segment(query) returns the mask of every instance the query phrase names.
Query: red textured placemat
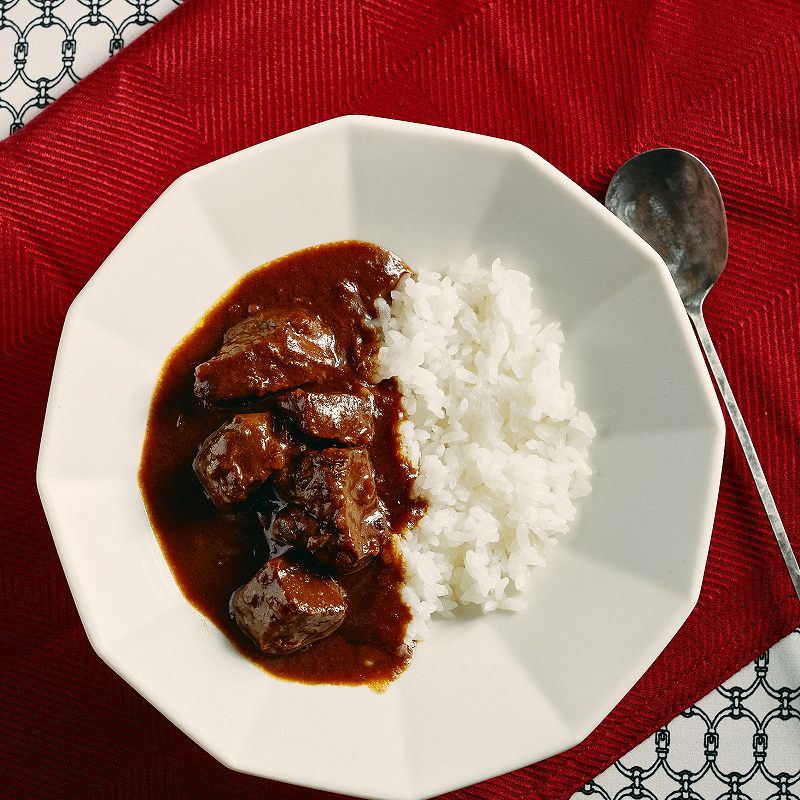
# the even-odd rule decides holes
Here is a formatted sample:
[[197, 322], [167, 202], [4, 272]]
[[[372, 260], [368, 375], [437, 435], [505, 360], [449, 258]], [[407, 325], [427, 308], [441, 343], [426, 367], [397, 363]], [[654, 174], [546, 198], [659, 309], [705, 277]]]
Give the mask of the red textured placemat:
[[[89, 647], [64, 580], [34, 487], [35, 462], [52, 366], [65, 310], [81, 287], [144, 210], [175, 177], [198, 165], [267, 138], [340, 114], [365, 113], [454, 127], [526, 143], [599, 198], [618, 164], [637, 151], [660, 145], [682, 146], [704, 158], [719, 180], [730, 216], [731, 261], [707, 305], [707, 318], [795, 547], [799, 506], [796, 486], [800, 456], [798, 164], [800, 160], [800, 6], [792, 0], [759, 3], [752, 0], [554, 0], [547, 2], [388, 0], [191, 0], [0, 146], [0, 413], [2, 417], [0, 526], [0, 796], [20, 798], [320, 798], [324, 795], [229, 772], [187, 739], [99, 661]], [[545, 762], [448, 796], [454, 798], [564, 798], [651, 732], [800, 623], [800, 612], [738, 446], [729, 432], [719, 507], [702, 596], [695, 612], [653, 667], [585, 743]]]

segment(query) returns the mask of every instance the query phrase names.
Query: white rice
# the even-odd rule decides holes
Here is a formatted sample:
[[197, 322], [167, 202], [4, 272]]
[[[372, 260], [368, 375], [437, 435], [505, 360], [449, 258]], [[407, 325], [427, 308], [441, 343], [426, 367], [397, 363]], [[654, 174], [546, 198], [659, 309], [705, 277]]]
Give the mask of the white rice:
[[415, 615], [406, 637], [409, 641], [423, 638], [434, 614], [449, 616], [458, 605], [477, 604], [486, 612], [525, 608], [522, 596], [532, 567], [545, 565], [548, 553], [576, 516], [575, 500], [590, 492], [588, 449], [596, 430], [588, 416], [576, 408], [573, 385], [561, 377], [559, 362], [564, 339], [559, 323], [539, 324], [529, 276], [495, 262], [488, 271], [473, 258], [440, 272], [422, 270], [417, 278], [405, 277], [392, 294], [392, 305], [379, 300], [379, 316], [385, 340], [378, 357], [380, 378], [397, 377], [403, 394], [406, 419], [400, 426], [406, 456], [418, 471], [414, 490], [428, 501], [428, 512], [400, 544], [407, 570], [404, 598]]

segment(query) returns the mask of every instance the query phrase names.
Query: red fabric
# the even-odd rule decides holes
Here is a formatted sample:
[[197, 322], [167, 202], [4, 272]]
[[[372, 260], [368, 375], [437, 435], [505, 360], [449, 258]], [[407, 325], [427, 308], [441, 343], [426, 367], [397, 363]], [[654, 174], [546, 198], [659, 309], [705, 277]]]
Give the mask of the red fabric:
[[[0, 794], [7, 797], [122, 798], [315, 798], [323, 795], [234, 773], [218, 764], [156, 712], [94, 656], [78, 619], [33, 485], [38, 443], [54, 357], [65, 311], [73, 297], [139, 216], [177, 175], [232, 151], [330, 117], [352, 112], [396, 117], [515, 139], [535, 150], [599, 198], [618, 164], [636, 152], [660, 145], [684, 147], [702, 157], [718, 177], [730, 216], [731, 255], [728, 269], [707, 302], [707, 318], [788, 529], [797, 549], [800, 412], [800, 223], [798, 219], [800, 144], [800, 6], [792, 0], [537, 0], [322, 0], [191, 0], [0, 146], [0, 409], [3, 419], [0, 518], [0, 666]], [[642, 739], [800, 623], [800, 613], [741, 452], [729, 431], [720, 501], [702, 597], [693, 615], [649, 672], [584, 743], [555, 758], [451, 795], [455, 798], [564, 798]]]

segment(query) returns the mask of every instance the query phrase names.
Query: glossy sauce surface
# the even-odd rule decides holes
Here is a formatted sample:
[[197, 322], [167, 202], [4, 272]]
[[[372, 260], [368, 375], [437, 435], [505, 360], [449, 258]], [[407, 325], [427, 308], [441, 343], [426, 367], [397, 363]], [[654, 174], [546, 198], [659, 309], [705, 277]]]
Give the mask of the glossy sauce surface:
[[[172, 571], [186, 598], [226, 634], [235, 648], [274, 676], [309, 683], [368, 684], [378, 688], [401, 672], [411, 655], [402, 643], [410, 613], [401, 598], [403, 568], [391, 544], [363, 570], [337, 578], [346, 591], [349, 605], [343, 625], [330, 636], [299, 652], [283, 656], [264, 656], [241, 631], [228, 613], [230, 593], [250, 579], [275, 552], [257, 515], [251, 509], [225, 515], [209, 501], [192, 468], [192, 460], [206, 437], [240, 410], [273, 408], [272, 397], [219, 409], [204, 407], [194, 395], [194, 367], [218, 352], [226, 330], [252, 312], [305, 308], [332, 328], [341, 350], [349, 354], [348, 362], [324, 388], [351, 392], [364, 385], [364, 367], [377, 353], [378, 340], [370, 323], [377, 297], [387, 297], [407, 267], [384, 249], [364, 242], [341, 242], [300, 251], [260, 267], [244, 277], [204, 317], [167, 359], [152, 400], [139, 473], [141, 490], [153, 528]], [[376, 403], [375, 436], [367, 447], [375, 472], [378, 493], [388, 509], [393, 534], [400, 533], [423, 513], [424, 507], [411, 494], [413, 475], [401, 456], [397, 428], [401, 415], [400, 394], [394, 381], [384, 381], [374, 389]]]

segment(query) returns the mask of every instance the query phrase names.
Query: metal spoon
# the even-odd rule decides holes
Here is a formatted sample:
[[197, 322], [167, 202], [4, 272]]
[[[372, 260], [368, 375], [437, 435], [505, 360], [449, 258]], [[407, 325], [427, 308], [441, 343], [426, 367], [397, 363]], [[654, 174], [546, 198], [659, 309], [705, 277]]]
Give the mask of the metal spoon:
[[728, 255], [728, 238], [725, 211], [719, 188], [712, 174], [700, 160], [684, 151], [666, 147], [642, 153], [627, 161], [614, 175], [608, 189], [605, 206], [651, 245], [666, 262], [695, 330], [738, 436], [797, 595], [800, 600], [800, 570], [747, 429], [704, 321], [702, 307], [704, 299], [723, 271]]

